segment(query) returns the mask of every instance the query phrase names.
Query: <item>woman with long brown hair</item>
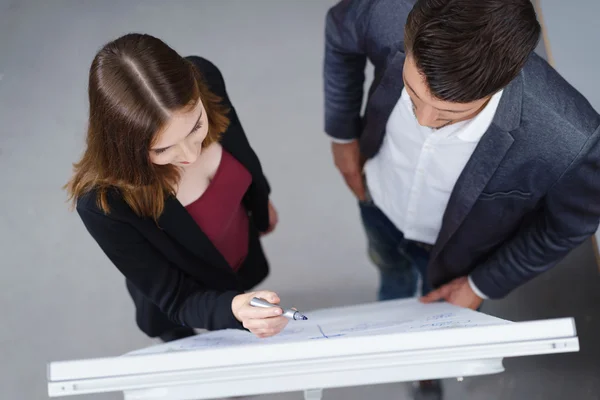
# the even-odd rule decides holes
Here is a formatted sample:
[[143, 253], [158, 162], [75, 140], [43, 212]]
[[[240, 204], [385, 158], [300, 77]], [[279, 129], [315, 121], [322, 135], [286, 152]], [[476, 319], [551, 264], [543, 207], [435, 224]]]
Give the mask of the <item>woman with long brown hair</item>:
[[260, 235], [272, 231], [277, 223], [277, 214], [269, 199], [270, 189], [257, 156], [251, 148], [228, 96], [222, 74], [211, 62], [199, 57], [182, 57], [162, 41], [149, 35], [129, 34], [107, 44], [96, 55], [91, 66], [89, 78], [89, 122], [86, 150], [66, 188], [87, 230], [112, 262], [126, 278], [127, 286], [135, 304], [137, 324], [145, 334], [168, 341], [191, 335], [194, 327], [212, 330], [230, 328], [247, 329], [260, 337], [271, 336], [281, 331], [287, 323], [279, 308], [268, 309], [251, 307], [249, 301], [254, 295], [275, 303], [280, 302], [276, 293], [267, 291], [245, 293], [268, 276], [268, 264], [259, 240]]

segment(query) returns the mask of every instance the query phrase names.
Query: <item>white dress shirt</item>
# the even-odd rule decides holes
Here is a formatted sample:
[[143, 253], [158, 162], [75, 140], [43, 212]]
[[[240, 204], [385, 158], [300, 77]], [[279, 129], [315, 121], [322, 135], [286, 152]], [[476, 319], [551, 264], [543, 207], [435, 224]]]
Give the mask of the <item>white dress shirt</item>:
[[[481, 112], [472, 119], [460, 122], [438, 129], [433, 129], [419, 125], [412, 108], [411, 99], [404, 88], [402, 93], [387, 122], [386, 133], [381, 147], [377, 155], [366, 163], [365, 168], [367, 183], [373, 201], [404, 235], [407, 239], [434, 245], [440, 231], [444, 213], [455, 184], [481, 138], [490, 126], [502, 95], [502, 91], [495, 94]], [[479, 297], [486, 298], [475, 286], [469, 276], [470, 286]]]

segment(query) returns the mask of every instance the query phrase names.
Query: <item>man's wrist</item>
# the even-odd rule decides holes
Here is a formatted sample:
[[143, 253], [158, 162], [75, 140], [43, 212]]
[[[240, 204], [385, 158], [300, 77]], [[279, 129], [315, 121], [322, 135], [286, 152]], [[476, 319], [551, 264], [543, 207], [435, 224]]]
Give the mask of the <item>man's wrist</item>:
[[488, 297], [482, 292], [479, 289], [475, 284], [472, 279], [471, 275], [469, 275], [468, 278], [468, 282], [471, 289], [477, 296], [483, 299], [488, 299]]

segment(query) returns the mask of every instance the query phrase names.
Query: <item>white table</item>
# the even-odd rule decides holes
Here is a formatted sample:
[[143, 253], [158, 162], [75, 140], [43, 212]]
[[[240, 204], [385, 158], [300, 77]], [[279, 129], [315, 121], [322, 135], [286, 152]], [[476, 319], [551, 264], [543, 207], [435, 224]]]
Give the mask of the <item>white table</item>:
[[[85, 360], [56, 362], [49, 364], [48, 387], [50, 397], [117, 391], [123, 392], [126, 400], [195, 400], [296, 391], [304, 391], [306, 400], [322, 399], [322, 389], [443, 378], [457, 378], [503, 372], [503, 358], [579, 351], [579, 346], [573, 319], [569, 318], [514, 323], [469, 310], [465, 310], [446, 304], [423, 305], [411, 300], [401, 300], [343, 308], [323, 310], [308, 314], [310, 321], [322, 331], [324, 338], [311, 337], [311, 325], [290, 324], [287, 334], [271, 341], [259, 341], [246, 332], [232, 331], [235, 337], [227, 339], [225, 333], [216, 332], [158, 346], [125, 356]], [[243, 342], [231, 344], [241, 337]], [[215, 343], [216, 347], [208, 347], [207, 343]], [[441, 329], [445, 325], [452, 329]]]

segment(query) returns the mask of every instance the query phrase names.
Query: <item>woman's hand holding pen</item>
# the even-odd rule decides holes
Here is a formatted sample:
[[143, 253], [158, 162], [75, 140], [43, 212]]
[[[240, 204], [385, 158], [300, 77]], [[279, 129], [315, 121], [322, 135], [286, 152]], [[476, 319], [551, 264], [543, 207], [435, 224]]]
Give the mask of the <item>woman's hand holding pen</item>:
[[232, 311], [236, 319], [242, 323], [245, 328], [260, 338], [264, 338], [276, 335], [284, 329], [288, 323], [288, 319], [282, 316], [283, 311], [281, 307], [264, 308], [250, 306], [251, 299], [255, 297], [261, 298], [273, 304], [279, 304], [280, 300], [276, 293], [269, 291], [260, 291], [241, 294], [235, 297], [232, 302]]

